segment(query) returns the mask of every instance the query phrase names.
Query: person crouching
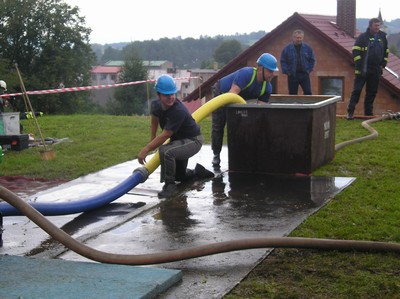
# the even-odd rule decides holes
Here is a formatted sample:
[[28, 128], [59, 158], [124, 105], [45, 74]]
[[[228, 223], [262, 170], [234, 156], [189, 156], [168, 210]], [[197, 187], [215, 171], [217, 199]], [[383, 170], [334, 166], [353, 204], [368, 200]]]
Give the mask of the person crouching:
[[[165, 183], [162, 189], [158, 194], [158, 198], [167, 198], [177, 191], [177, 186], [175, 181], [183, 181], [193, 174], [187, 170], [188, 159], [200, 151], [203, 143], [203, 139], [200, 128], [184, 104], [176, 97], [177, 89], [174, 79], [168, 75], [163, 75], [158, 78], [155, 87], [158, 98], [152, 101], [150, 106], [151, 124], [151, 137], [150, 142], [138, 153], [138, 162], [142, 165], [146, 163], [146, 157], [148, 153], [158, 148], [161, 168], [160, 181]], [[162, 130], [160, 134], [156, 135], [159, 125]], [[164, 143], [169, 139], [169, 143]]]

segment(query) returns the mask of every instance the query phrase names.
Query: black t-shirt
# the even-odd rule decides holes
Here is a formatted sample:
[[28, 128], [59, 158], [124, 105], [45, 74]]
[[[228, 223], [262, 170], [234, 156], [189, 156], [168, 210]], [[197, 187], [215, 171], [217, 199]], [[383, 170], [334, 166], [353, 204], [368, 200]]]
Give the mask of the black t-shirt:
[[301, 60], [301, 50], [302, 44], [298, 44], [300, 45], [295, 45], [295, 47], [297, 55], [297, 61], [296, 72], [298, 73], [302, 73], [304, 71], [303, 68]]
[[163, 130], [169, 130], [173, 132], [173, 134], [170, 139], [171, 141], [176, 140], [195, 137], [201, 134], [200, 127], [195, 121], [186, 107], [181, 101], [177, 99], [171, 107], [166, 110], [162, 109], [161, 101], [158, 99], [154, 99], [151, 103], [150, 113], [155, 116], [159, 118], [159, 122], [160, 126]]

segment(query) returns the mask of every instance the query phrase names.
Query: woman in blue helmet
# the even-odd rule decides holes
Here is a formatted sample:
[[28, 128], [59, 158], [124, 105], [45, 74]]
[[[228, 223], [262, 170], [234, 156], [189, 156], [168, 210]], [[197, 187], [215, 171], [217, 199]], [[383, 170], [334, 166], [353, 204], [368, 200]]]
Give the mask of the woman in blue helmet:
[[[152, 101], [150, 106], [151, 122], [151, 141], [138, 153], [138, 160], [140, 164], [146, 163], [145, 159], [148, 153], [158, 148], [160, 157], [161, 174], [160, 181], [165, 183], [161, 192], [158, 193], [159, 198], [168, 198], [178, 189], [174, 181], [182, 181], [194, 174], [192, 173], [188, 174], [186, 169], [189, 158], [198, 153], [202, 146], [203, 140], [199, 126], [192, 117], [186, 107], [176, 96], [177, 89], [174, 79], [168, 75], [163, 75], [158, 78], [155, 87], [158, 98]], [[163, 130], [160, 134], [156, 136], [158, 125]], [[169, 143], [163, 144], [169, 139]]]
[[[213, 98], [221, 94], [231, 92], [239, 95], [245, 100], [257, 99], [257, 103], [268, 103], [272, 90], [272, 86], [270, 82], [274, 76], [274, 72], [279, 70], [277, 66], [277, 61], [275, 57], [268, 53], [264, 53], [257, 59], [257, 67], [244, 67], [220, 79], [213, 87]], [[213, 166], [217, 168], [220, 164], [220, 153], [222, 148], [225, 124], [226, 124], [226, 109], [224, 106], [212, 112], [212, 148], [214, 156], [212, 162]]]

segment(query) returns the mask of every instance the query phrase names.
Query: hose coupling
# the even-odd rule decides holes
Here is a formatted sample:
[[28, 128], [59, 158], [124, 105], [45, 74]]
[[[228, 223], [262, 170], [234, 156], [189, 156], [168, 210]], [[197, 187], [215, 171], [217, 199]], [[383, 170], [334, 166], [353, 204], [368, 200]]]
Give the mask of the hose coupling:
[[149, 171], [144, 167], [140, 167], [136, 169], [132, 172], [134, 173], [139, 172], [141, 174], [142, 178], [143, 179], [139, 182], [141, 183], [145, 182], [149, 176]]
[[388, 119], [399, 120], [400, 120], [400, 112], [394, 112], [390, 110], [388, 111], [383, 113], [382, 115]]

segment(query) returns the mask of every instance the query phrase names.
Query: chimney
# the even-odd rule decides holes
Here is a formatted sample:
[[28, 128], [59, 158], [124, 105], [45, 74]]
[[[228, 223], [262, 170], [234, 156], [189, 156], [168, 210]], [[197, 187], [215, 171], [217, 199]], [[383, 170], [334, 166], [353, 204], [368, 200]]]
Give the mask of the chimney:
[[337, 18], [336, 22], [339, 28], [348, 34], [353, 37], [355, 37], [356, 33], [356, 0], [337, 0]]

